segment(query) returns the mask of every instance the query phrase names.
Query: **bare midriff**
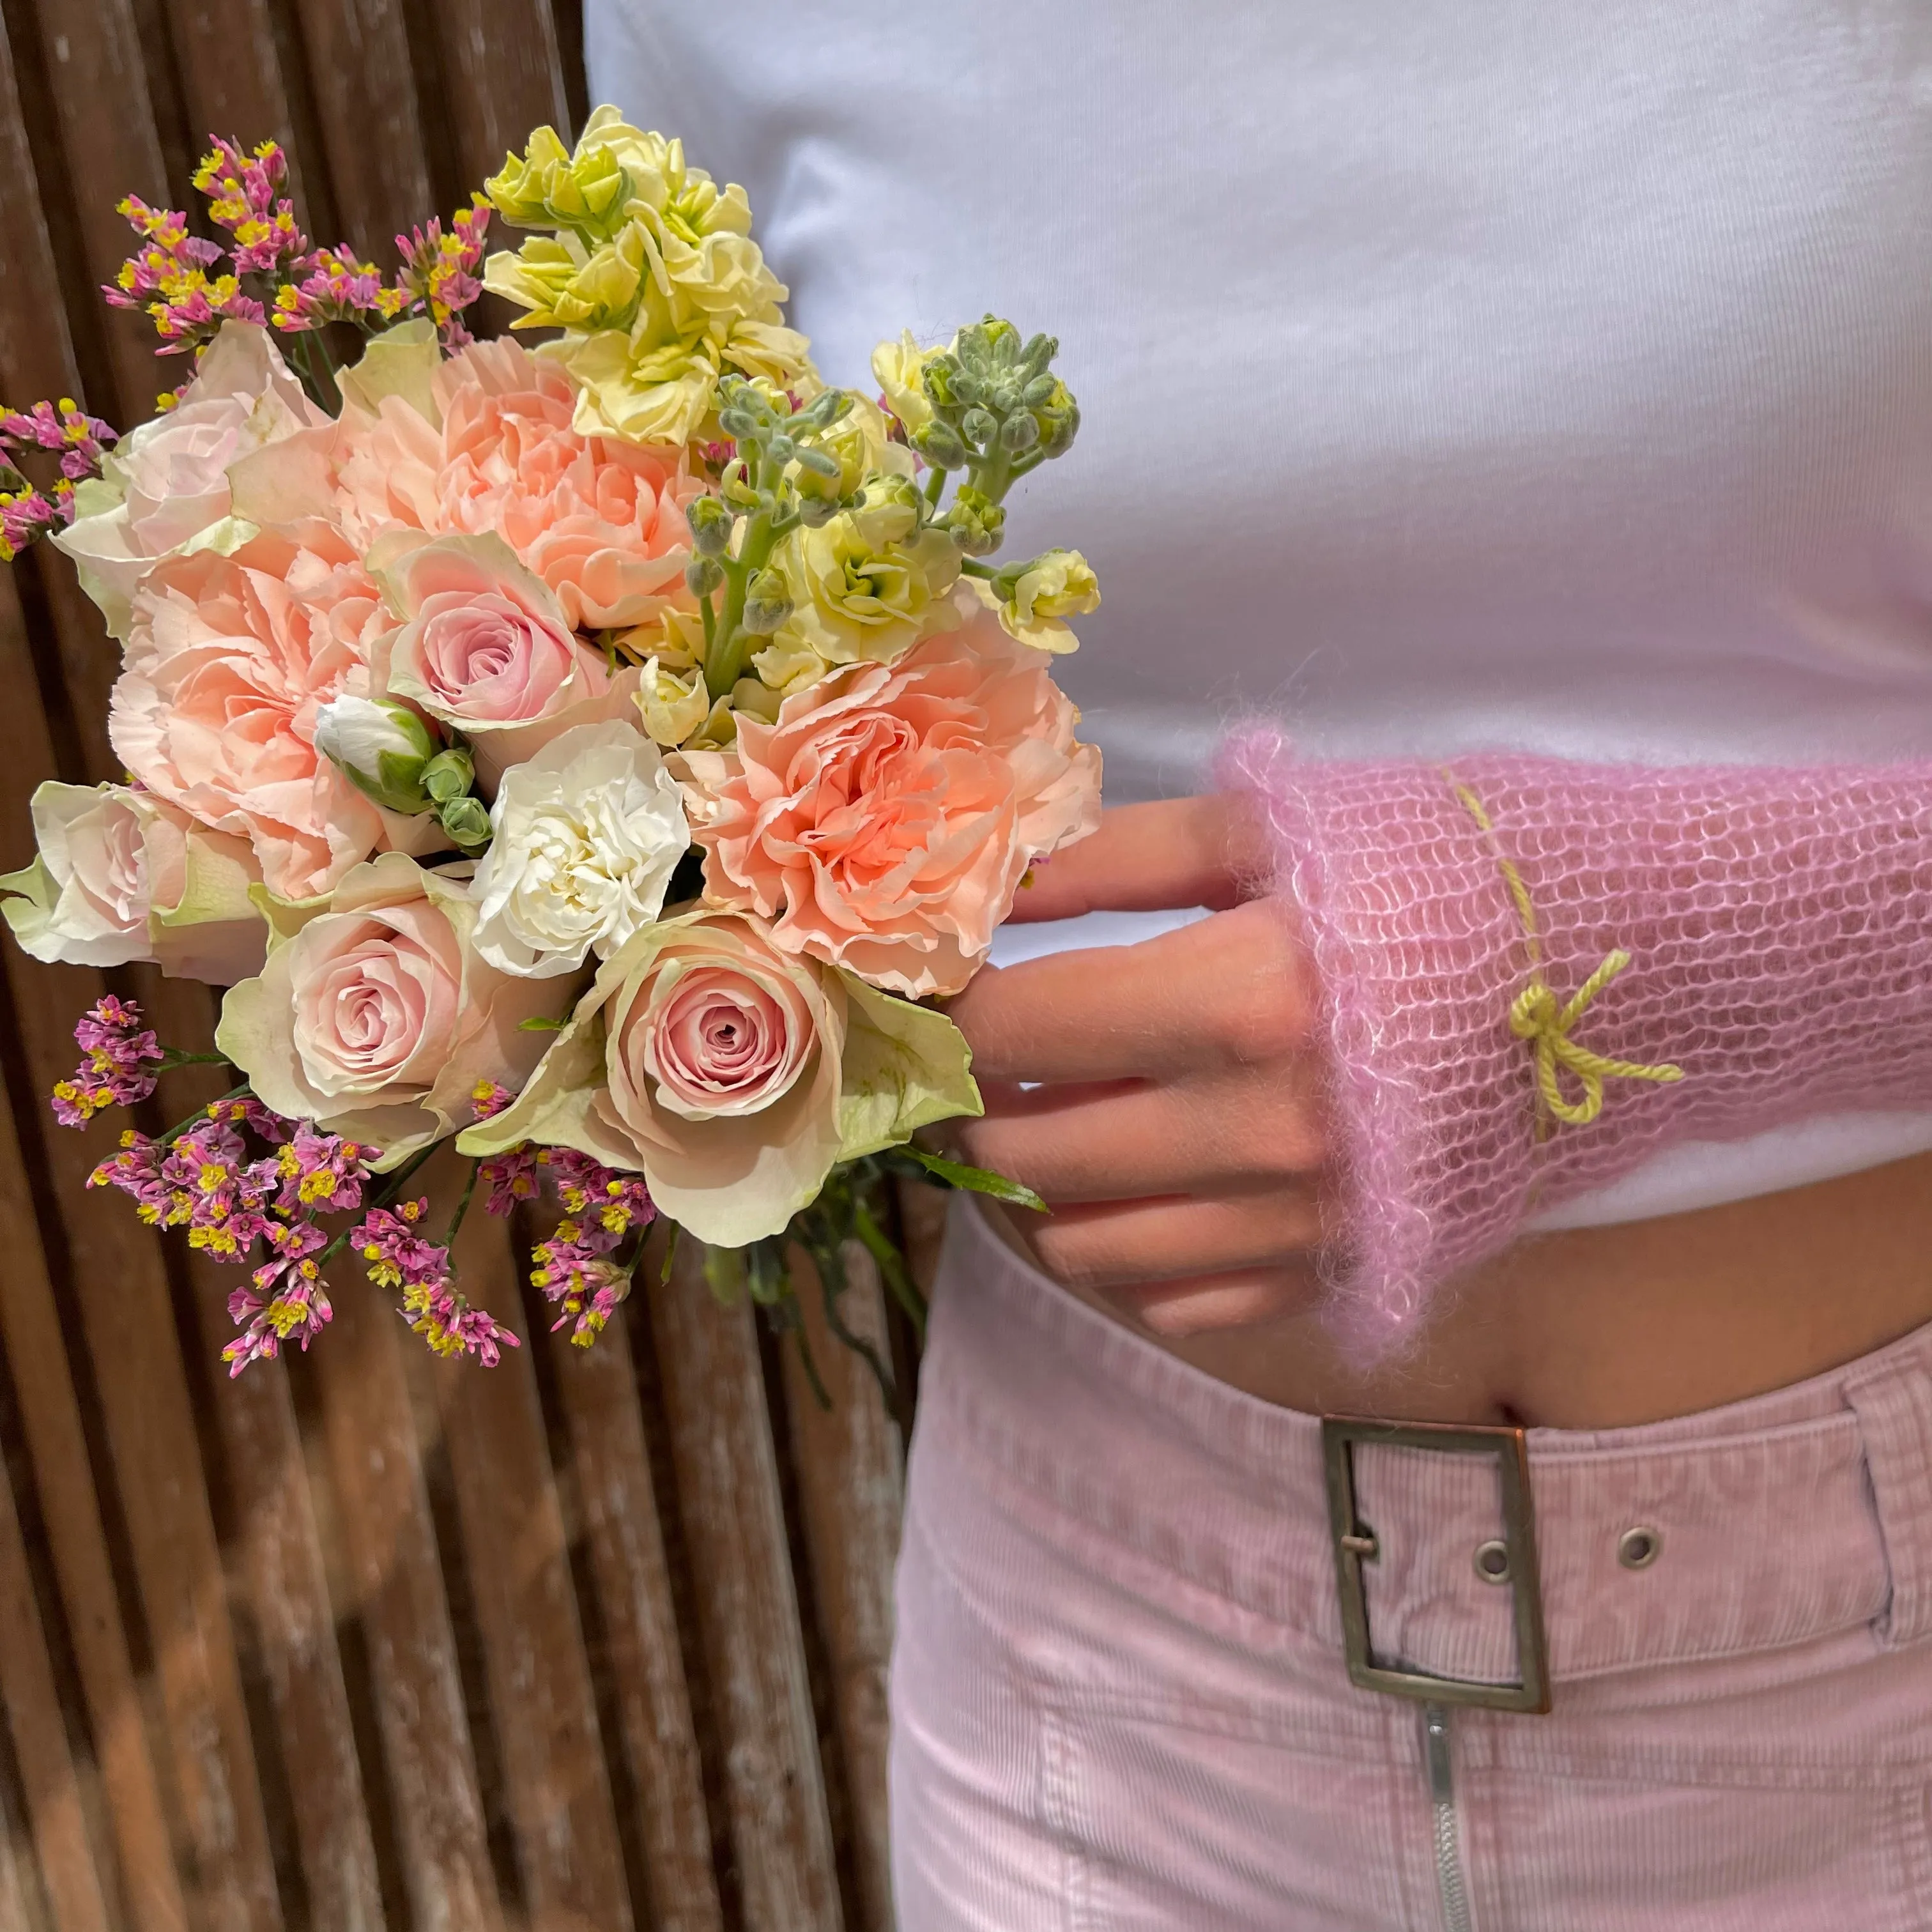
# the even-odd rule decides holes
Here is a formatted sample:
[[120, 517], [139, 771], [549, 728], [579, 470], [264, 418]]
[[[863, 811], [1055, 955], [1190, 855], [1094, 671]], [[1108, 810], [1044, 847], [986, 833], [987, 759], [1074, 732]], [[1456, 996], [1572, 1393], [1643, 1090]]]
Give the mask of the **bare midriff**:
[[[1693, 1413], [1788, 1385], [1852, 1360], [1932, 1320], [1932, 1154], [1804, 1187], [1666, 1218], [1536, 1236], [1444, 1290], [1414, 1346], [1400, 1358], [1369, 1367], [1352, 1362], [1315, 1314], [1176, 1340], [1150, 1334], [1150, 1340], [1217, 1378], [1272, 1402], [1310, 1413], [1592, 1430], [1634, 1425]], [[1122, 1319], [1102, 1294], [1082, 1297]]]

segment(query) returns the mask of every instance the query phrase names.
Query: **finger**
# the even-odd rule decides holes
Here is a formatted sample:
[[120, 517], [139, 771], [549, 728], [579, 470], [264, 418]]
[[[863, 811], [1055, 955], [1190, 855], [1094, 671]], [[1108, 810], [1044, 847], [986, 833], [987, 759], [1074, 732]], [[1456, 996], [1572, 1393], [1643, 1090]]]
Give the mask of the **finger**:
[[1108, 1291], [1106, 1298], [1151, 1331], [1169, 1340], [1226, 1329], [1258, 1326], [1306, 1313], [1319, 1300], [1323, 1287], [1312, 1265], [1209, 1276]]
[[1070, 918], [1097, 910], [1143, 911], [1205, 907], [1219, 910], [1235, 905], [1269, 870], [1265, 830], [1253, 802], [1243, 796], [1216, 794], [1111, 808], [1103, 813], [1098, 830], [1038, 864], [1031, 874], [1033, 883], [1018, 893], [1010, 919], [1024, 922]]
[[1312, 1038], [1317, 1010], [1312, 975], [1288, 923], [1274, 903], [1256, 902], [1130, 946], [1087, 949], [1054, 954], [1002, 969], [984, 968], [946, 1009], [972, 1048], [976, 1072], [991, 1080], [1046, 1082], [1108, 1081], [1248, 1061], [1279, 1060], [1305, 1049]]
[[1274, 1268], [1314, 1252], [1322, 1239], [1322, 1216], [1318, 1203], [1304, 1190], [1279, 1190], [1210, 1199], [1171, 1198], [1076, 1206], [1062, 1209], [1024, 1231], [1042, 1270], [1068, 1288], [1102, 1292], [1129, 1285], [1210, 1274]]
[[1318, 1185], [1328, 1157], [1316, 1066], [1311, 1060], [1170, 1083], [1140, 1082], [1026, 1088], [982, 1082], [985, 1116], [958, 1124], [954, 1138], [964, 1160], [1023, 1183], [1054, 1204]]

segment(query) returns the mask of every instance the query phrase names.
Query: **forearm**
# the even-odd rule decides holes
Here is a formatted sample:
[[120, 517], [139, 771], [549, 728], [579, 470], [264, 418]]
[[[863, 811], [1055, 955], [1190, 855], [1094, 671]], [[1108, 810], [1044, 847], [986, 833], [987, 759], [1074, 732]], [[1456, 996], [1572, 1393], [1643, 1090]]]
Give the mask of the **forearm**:
[[1932, 1103], [1932, 770], [1918, 767], [1656, 770], [1484, 754], [1444, 764], [1330, 764], [1294, 760], [1270, 734], [1254, 733], [1230, 746], [1226, 776], [1265, 802], [1282, 888], [1292, 899], [1322, 982], [1352, 1234], [1340, 1263], [1343, 1314], [1371, 1346], [1400, 1340], [1445, 1278], [1506, 1244], [1531, 1210], [1618, 1176], [1671, 1142], [1733, 1138], [1819, 1112]]

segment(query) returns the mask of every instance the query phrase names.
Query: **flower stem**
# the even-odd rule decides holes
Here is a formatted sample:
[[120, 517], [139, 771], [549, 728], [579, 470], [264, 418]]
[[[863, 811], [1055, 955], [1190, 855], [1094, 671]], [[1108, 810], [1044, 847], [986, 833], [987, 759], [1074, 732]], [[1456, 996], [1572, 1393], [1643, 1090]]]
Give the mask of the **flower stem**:
[[158, 1144], [169, 1146], [200, 1120], [208, 1116], [211, 1108], [248, 1094], [250, 1090], [248, 1082], [244, 1082], [229, 1092], [197, 1108], [176, 1126], [160, 1138]]
[[470, 1174], [443, 1240], [445, 1248], [452, 1247], [470, 1208], [477, 1186], [482, 1162], [479, 1159], [471, 1161]]

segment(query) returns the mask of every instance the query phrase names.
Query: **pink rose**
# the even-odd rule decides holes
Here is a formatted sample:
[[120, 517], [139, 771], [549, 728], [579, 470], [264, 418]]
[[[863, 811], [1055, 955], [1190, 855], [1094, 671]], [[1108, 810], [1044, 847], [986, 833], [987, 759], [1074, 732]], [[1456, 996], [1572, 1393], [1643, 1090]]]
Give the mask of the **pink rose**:
[[941, 1014], [887, 997], [836, 968], [778, 950], [758, 920], [704, 910], [641, 927], [610, 958], [514, 1104], [463, 1134], [458, 1150], [483, 1155], [528, 1141], [575, 1148], [618, 1169], [643, 1173], [658, 1208], [700, 1240], [735, 1247], [782, 1232], [793, 1214], [815, 1199], [832, 1165], [903, 1142], [926, 1123], [980, 1111], [963, 1039]]
[[1030, 862], [1095, 829], [1100, 812], [1100, 752], [1073, 736], [1078, 713], [1052, 681], [1045, 660], [981, 616], [960, 631], [926, 640], [891, 664], [853, 664], [784, 700], [775, 725], [740, 714], [736, 747], [727, 752], [689, 751], [673, 761], [691, 794], [694, 840], [704, 848], [706, 896], [771, 920], [776, 945], [842, 964], [871, 982], [915, 998], [959, 991], [981, 963]]
[[248, 838], [269, 891], [286, 899], [322, 893], [385, 839], [384, 816], [314, 748], [315, 720], [319, 708], [344, 692], [368, 694], [369, 646], [386, 624], [376, 587], [339, 532], [314, 525], [296, 538], [262, 534], [226, 556], [206, 550], [159, 564], [136, 593], [124, 664], [110, 700], [110, 739], [130, 771], [146, 787], [211, 827]]
[[434, 534], [497, 535], [555, 594], [568, 626], [586, 629], [634, 627], [658, 616], [668, 604], [691, 607], [682, 574], [692, 554], [683, 506], [702, 490], [677, 449], [650, 448], [574, 431], [575, 384], [561, 367], [508, 340], [476, 344], [435, 370], [422, 400], [434, 420], [400, 393], [380, 396], [374, 410], [350, 406], [339, 423], [249, 466], [243, 507], [262, 520], [279, 521], [293, 514], [329, 514], [364, 547], [385, 530], [408, 527]]
[[227, 985], [260, 970], [268, 928], [248, 890], [260, 876], [245, 842], [208, 830], [149, 793], [111, 785], [84, 788], [48, 781], [34, 791], [32, 812], [39, 850], [32, 866], [0, 878], [0, 890], [10, 895], [0, 908], [23, 950], [39, 960], [104, 967], [154, 960], [167, 975]]
[[327, 427], [329, 420], [305, 395], [265, 328], [232, 321], [224, 324], [172, 410], [136, 428], [107, 457], [100, 481], [82, 486], [75, 523], [53, 540], [76, 562], [84, 588], [104, 610], [114, 635], [126, 636], [134, 592], [147, 570], [230, 514], [230, 490], [226, 471], [239, 457], [302, 432]]
[[501, 539], [489, 536], [439, 538], [410, 550], [381, 574], [392, 602], [406, 621], [377, 648], [377, 664], [389, 692], [470, 736], [479, 770], [488, 782], [574, 725], [622, 716], [629, 708], [639, 674], [632, 668], [612, 676], [602, 654], [579, 643], [550, 590], [523, 566]]
[[230, 989], [216, 1036], [220, 1049], [248, 1075], [255, 1094], [275, 1111], [383, 1150], [387, 1167], [469, 1120], [474, 1089], [485, 1079], [518, 1090], [542, 1055], [550, 1035], [522, 1032], [519, 1022], [556, 1009], [557, 984], [514, 979], [482, 963], [470, 943], [475, 916], [462, 885], [394, 852], [354, 869], [271, 955], [259, 976]]

